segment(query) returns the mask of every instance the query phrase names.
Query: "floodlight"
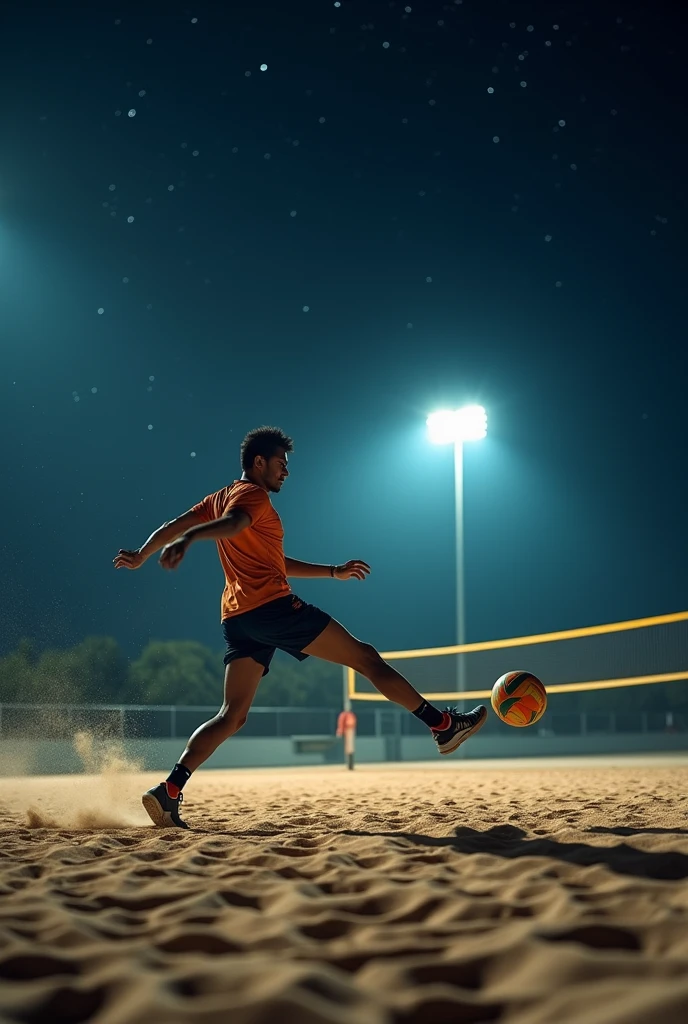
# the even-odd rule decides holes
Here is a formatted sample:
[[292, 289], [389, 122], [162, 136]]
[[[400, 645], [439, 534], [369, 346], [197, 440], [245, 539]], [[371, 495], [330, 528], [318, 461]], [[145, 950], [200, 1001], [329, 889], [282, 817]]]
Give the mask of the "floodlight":
[[478, 405], [470, 405], [456, 410], [440, 410], [430, 415], [426, 421], [429, 437], [432, 442], [437, 444], [460, 443], [468, 441], [479, 440], [485, 437], [487, 432], [487, 418], [485, 409]]

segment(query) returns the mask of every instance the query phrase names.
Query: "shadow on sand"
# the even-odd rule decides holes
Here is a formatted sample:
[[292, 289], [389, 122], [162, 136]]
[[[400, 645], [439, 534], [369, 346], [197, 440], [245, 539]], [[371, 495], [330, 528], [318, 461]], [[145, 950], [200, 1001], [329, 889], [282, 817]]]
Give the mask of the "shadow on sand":
[[595, 826], [590, 826], [583, 830], [590, 833], [609, 834], [623, 836], [642, 835], [646, 834], [661, 835], [688, 835], [688, 829], [677, 828], [673, 829], [658, 827], [636, 828], [617, 826], [613, 827]]
[[[435, 837], [404, 832], [374, 832], [346, 829], [342, 834], [356, 836], [377, 836], [400, 839], [425, 847], [448, 847], [462, 854], [486, 853], [509, 859], [536, 856], [554, 858], [569, 863], [585, 866], [602, 864], [616, 873], [660, 880], [679, 880], [688, 877], [688, 855], [671, 851], [653, 853], [636, 849], [622, 842], [610, 848], [578, 843], [567, 843], [548, 838], [528, 838], [527, 833], [515, 826], [505, 824], [483, 831], [457, 826], [454, 837]], [[587, 830], [601, 833], [627, 835], [660, 834], [672, 835], [688, 833], [688, 830], [609, 828], [597, 828]]]

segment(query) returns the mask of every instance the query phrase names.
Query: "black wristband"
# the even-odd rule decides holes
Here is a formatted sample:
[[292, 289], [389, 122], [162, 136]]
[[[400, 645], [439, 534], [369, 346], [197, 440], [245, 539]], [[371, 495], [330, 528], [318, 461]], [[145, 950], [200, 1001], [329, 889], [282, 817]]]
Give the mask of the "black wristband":
[[330, 575], [333, 579], [334, 578], [335, 568], [336, 568], [334, 565], [330, 565]]

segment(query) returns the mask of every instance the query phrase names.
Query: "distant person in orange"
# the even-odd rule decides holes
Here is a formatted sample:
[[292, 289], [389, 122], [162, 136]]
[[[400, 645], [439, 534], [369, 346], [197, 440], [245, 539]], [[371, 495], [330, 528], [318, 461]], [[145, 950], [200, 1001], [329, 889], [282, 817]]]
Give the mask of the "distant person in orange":
[[293, 440], [277, 428], [262, 427], [248, 433], [241, 444], [242, 477], [210, 495], [175, 520], [164, 524], [137, 550], [120, 550], [114, 560], [115, 568], [138, 569], [152, 553], [163, 548], [159, 561], [164, 569], [176, 570], [192, 543], [202, 539], [215, 539], [226, 582], [221, 601], [221, 621], [226, 643], [223, 704], [216, 716], [195, 730], [168, 778], [143, 795], [143, 804], [156, 826], [188, 828], [179, 815], [183, 787], [195, 769], [224, 741], [243, 727], [262, 677], [267, 673], [277, 647], [299, 660], [312, 656], [350, 667], [367, 678], [385, 697], [403, 706], [428, 726], [441, 754], [449, 754], [482, 726], [488, 713], [482, 704], [467, 714], [451, 709], [441, 711], [424, 700], [407, 680], [382, 659], [375, 648], [353, 637], [341, 624], [319, 608], [296, 597], [287, 580], [293, 577], [325, 577], [364, 580], [371, 569], [365, 561], [354, 559], [340, 565], [315, 564], [284, 557], [282, 524], [269, 496], [279, 493], [288, 475], [288, 456], [293, 450]]

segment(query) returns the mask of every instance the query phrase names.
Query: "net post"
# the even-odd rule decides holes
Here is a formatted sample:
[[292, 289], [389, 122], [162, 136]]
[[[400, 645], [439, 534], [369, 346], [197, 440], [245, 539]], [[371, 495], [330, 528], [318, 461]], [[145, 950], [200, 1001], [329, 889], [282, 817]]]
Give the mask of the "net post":
[[344, 738], [344, 745], [345, 761], [348, 769], [353, 771], [354, 765], [356, 722], [356, 715], [351, 711], [342, 711], [339, 716], [337, 726], [336, 735]]
[[344, 736], [344, 746], [345, 760], [348, 770], [354, 770], [356, 717], [352, 710], [349, 686], [349, 677], [351, 670], [346, 666], [342, 666], [343, 690], [343, 710], [338, 718], [336, 736]]

